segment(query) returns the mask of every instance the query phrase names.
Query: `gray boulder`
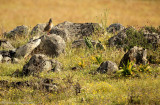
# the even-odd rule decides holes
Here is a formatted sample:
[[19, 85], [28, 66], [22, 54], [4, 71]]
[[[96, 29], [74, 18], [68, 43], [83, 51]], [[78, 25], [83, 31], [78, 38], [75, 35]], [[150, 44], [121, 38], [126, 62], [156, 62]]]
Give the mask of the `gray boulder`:
[[52, 31], [51, 29], [50, 34], [55, 34], [61, 37], [66, 41], [70, 41], [69, 33], [67, 29], [59, 28], [54, 27], [53, 29], [52, 27]]
[[[76, 40], [72, 42], [72, 48], [78, 48], [83, 47], [87, 47], [85, 40], [86, 39], [78, 39], [80, 40]], [[103, 45], [99, 42], [97, 41], [90, 40], [94, 48], [95, 47], [98, 49], [104, 49]]]
[[160, 43], [160, 33], [158, 32], [153, 32], [150, 30], [148, 30], [144, 28], [142, 28], [142, 31], [144, 36], [147, 40], [147, 43], [150, 43], [153, 47], [154, 49], [158, 48], [158, 47]]
[[54, 34], [49, 34], [51, 35], [45, 35], [41, 37], [40, 36], [41, 42], [37, 48], [35, 49], [33, 53], [35, 54], [36, 53], [44, 54], [49, 56], [54, 57], [58, 56], [62, 53], [64, 53], [65, 49], [65, 42], [61, 37]]
[[139, 47], [135, 46], [129, 50], [123, 57], [120, 62], [120, 63], [119, 67], [123, 67], [123, 65], [127, 65], [128, 60], [130, 63], [131, 61], [135, 63], [136, 64], [143, 64], [143, 65], [147, 64], [147, 49], [146, 49]]
[[107, 32], [112, 33], [114, 33], [122, 31], [122, 30], [126, 28], [122, 25], [118, 23], [113, 23], [115, 24], [111, 24], [107, 29], [106, 28]]
[[[87, 47], [86, 46], [86, 44], [84, 39], [78, 39], [80, 40], [76, 40], [72, 42], [72, 48]], [[95, 46], [97, 42], [92, 40], [91, 41], [92, 45]]]
[[24, 36], [28, 35], [29, 32], [29, 28], [27, 26], [21, 25], [23, 26], [17, 26], [16, 28], [9, 32], [4, 34], [7, 38], [11, 38], [17, 36], [15, 35], [20, 36]]
[[12, 50], [6, 51], [2, 50], [4, 51], [0, 51], [0, 63], [18, 63], [18, 59], [16, 57], [15, 59], [15, 54], [16, 52]]
[[35, 25], [31, 31], [31, 35], [35, 35], [39, 36], [44, 34], [46, 32], [43, 32], [46, 25], [47, 24], [37, 24], [36, 27]]
[[118, 67], [116, 63], [109, 61], [104, 61], [106, 62], [102, 62], [100, 66], [97, 70], [98, 72], [103, 73], [111, 74], [116, 72], [117, 70], [118, 72]]
[[2, 62], [3, 63], [11, 63], [11, 58], [9, 57], [3, 57]]
[[0, 40], [0, 47], [6, 50], [10, 50], [14, 49], [14, 47], [10, 44], [11, 43], [6, 40]]
[[30, 75], [34, 75], [41, 72], [47, 72], [53, 69], [55, 69], [55, 71], [60, 71], [60, 68], [58, 64], [58, 67], [56, 67], [57, 65], [54, 60], [49, 59], [48, 57], [42, 54], [36, 54], [32, 56], [28, 63], [23, 66], [23, 71], [22, 69], [23, 75], [27, 76]]
[[29, 42], [25, 45], [22, 46], [17, 49], [16, 50], [16, 55], [14, 56], [19, 57], [26, 57], [30, 54], [31, 54], [32, 51], [41, 43], [41, 39], [37, 39], [35, 40], [34, 40], [30, 42]]
[[3, 50], [1, 52], [0, 50], [0, 55], [4, 56], [2, 57], [7, 57], [14, 58], [15, 56], [15, 54], [16, 52], [12, 50], [7, 51]]
[[[67, 36], [72, 40], [81, 38], [85, 36], [89, 36], [93, 34], [94, 33], [98, 34], [102, 34], [104, 31], [102, 27], [97, 23], [77, 23], [67, 22], [68, 21], [61, 23], [57, 25], [52, 29], [50, 33], [52, 34], [52, 33], [56, 34], [56, 31], [55, 30], [59, 29], [63, 32], [61, 33], [57, 34], [61, 36], [66, 35], [65, 37], [67, 37]], [[60, 35], [61, 34], [63, 35]]]
[[19, 59], [17, 58], [13, 58], [12, 61], [12, 63], [18, 63], [19, 61]]
[[125, 45], [124, 41], [125, 39], [126, 37], [127, 39], [127, 35], [126, 31], [129, 30], [136, 30], [132, 27], [129, 27], [121, 31], [116, 35], [112, 37], [108, 40], [109, 44], [109, 46], [115, 46], [119, 48], [120, 47], [124, 47]]

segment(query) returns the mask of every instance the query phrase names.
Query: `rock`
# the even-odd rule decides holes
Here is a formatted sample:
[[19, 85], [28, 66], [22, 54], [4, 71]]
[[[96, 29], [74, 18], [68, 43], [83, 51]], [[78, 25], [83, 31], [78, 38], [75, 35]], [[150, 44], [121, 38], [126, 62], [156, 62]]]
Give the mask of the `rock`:
[[60, 72], [63, 68], [62, 69], [62, 64], [59, 62], [55, 60], [51, 60], [52, 66], [53, 67], [52, 70], [54, 72]]
[[12, 63], [18, 63], [19, 61], [19, 59], [17, 58], [13, 58], [12, 61]]
[[5, 63], [5, 62], [10, 63], [11, 62], [12, 63], [16, 62], [15, 59], [16, 61], [15, 54], [16, 52], [12, 50], [7, 51], [3, 50], [4, 51], [0, 51], [0, 62]]
[[0, 50], [0, 54], [4, 57], [8, 57], [13, 58], [15, 57], [15, 54], [16, 52], [12, 50], [7, 51], [3, 50], [1, 52]]
[[9, 57], [3, 57], [2, 62], [3, 63], [11, 63], [11, 58]]
[[[76, 40], [72, 42], [72, 48], [87, 47], [85, 46], [87, 46], [84, 39], [78, 39], [80, 40]], [[92, 45], [95, 46], [97, 42], [96, 42], [92, 40], [91, 41]]]
[[70, 41], [69, 33], [67, 29], [59, 28], [53, 28], [50, 32], [50, 34], [54, 34], [58, 35], [64, 39], [66, 41]]
[[49, 34], [51, 35], [45, 35], [41, 37], [40, 36], [41, 42], [37, 48], [35, 49], [33, 53], [36, 54], [34, 53], [39, 53], [47, 55], [52, 57], [56, 57], [60, 55], [62, 53], [64, 53], [65, 49], [65, 42], [61, 37], [54, 34]]
[[107, 32], [112, 33], [114, 33], [122, 31], [122, 30], [126, 28], [122, 25], [118, 23], [113, 23], [115, 24], [111, 24], [107, 29], [106, 28]]
[[100, 50], [105, 50], [104, 46], [100, 43], [102, 42], [98, 42], [96, 45], [96, 48]]
[[[76, 40], [72, 42], [72, 48], [78, 48], [83, 47], [87, 47], [85, 40], [86, 39], [78, 39], [80, 40]], [[104, 49], [103, 45], [99, 42], [91, 40], [90, 40], [93, 46], [94, 46], [98, 49]]]
[[135, 63], [136, 64], [145, 64], [143, 65], [147, 64], [147, 49], [144, 49], [140, 47], [135, 46], [129, 50], [123, 57], [120, 62], [120, 63], [119, 67], [123, 67], [123, 63], [125, 65], [127, 65], [128, 60], [130, 63], [131, 61]]
[[16, 28], [9, 32], [4, 34], [7, 38], [11, 38], [16, 36], [16, 35], [20, 36], [24, 36], [28, 35], [29, 31], [29, 28], [27, 26], [21, 25], [23, 26], [17, 26]]
[[32, 29], [31, 34], [32, 35], [38, 35], [39, 36], [44, 34], [46, 32], [43, 32], [46, 25], [47, 24], [38, 24]]
[[0, 53], [0, 64], [2, 61], [3, 57]]
[[115, 46], [119, 48], [120, 47], [124, 47], [125, 46], [125, 42], [124, 41], [127, 37], [126, 31], [129, 30], [136, 30], [132, 27], [129, 27], [121, 31], [116, 35], [112, 37], [108, 40], [109, 44], [109, 46]]
[[57, 62], [59, 61], [49, 59], [48, 57], [42, 54], [36, 54], [32, 56], [28, 63], [23, 66], [23, 71], [22, 69], [23, 75], [27, 76], [32, 74], [33, 75], [37, 74], [41, 72], [47, 72], [52, 70], [53, 71], [61, 71], [62, 66], [61, 63]]
[[52, 82], [54, 81], [51, 79], [45, 78], [47, 79], [44, 79], [42, 83], [42, 87], [49, 92], [58, 92], [58, 88], [56, 84]]
[[[93, 33], [100, 34], [104, 33], [104, 31], [102, 27], [97, 23], [77, 23], [67, 22], [68, 21], [61, 23], [57, 25], [51, 30], [51, 35], [53, 31], [54, 35], [55, 34], [57, 33], [55, 32], [58, 28], [59, 29], [63, 32], [62, 33], [58, 33], [58, 35], [62, 36], [61, 37], [65, 35], [67, 35], [64, 37], [67, 37], [68, 34], [69, 39], [72, 40], [78, 39], [83, 37], [85, 36], [89, 36], [93, 34]], [[60, 35], [61, 34], [63, 35]]]
[[11, 50], [15, 48], [6, 40], [0, 40], [0, 47], [1, 47], [6, 50]]
[[22, 71], [25, 76], [33, 74], [33, 75], [39, 73], [43, 71], [47, 72], [52, 69], [52, 64], [50, 59], [49, 61], [49, 58], [42, 54], [36, 54], [32, 56], [28, 63], [23, 66], [23, 71]]
[[37, 46], [41, 43], [41, 39], [37, 39], [35, 40], [34, 40], [30, 42], [29, 42], [25, 45], [22, 46], [17, 49], [16, 50], [16, 57], [27, 57]]
[[98, 72], [103, 73], [111, 74], [116, 72], [117, 70], [118, 72], [118, 67], [116, 63], [109, 61], [104, 61], [106, 62], [102, 62], [100, 66], [97, 70]]
[[144, 28], [142, 28], [142, 31], [144, 36], [147, 40], [147, 43], [150, 43], [153, 47], [154, 49], [158, 48], [158, 47], [160, 43], [160, 33], [156, 32], [152, 32], [151, 30], [148, 30]]

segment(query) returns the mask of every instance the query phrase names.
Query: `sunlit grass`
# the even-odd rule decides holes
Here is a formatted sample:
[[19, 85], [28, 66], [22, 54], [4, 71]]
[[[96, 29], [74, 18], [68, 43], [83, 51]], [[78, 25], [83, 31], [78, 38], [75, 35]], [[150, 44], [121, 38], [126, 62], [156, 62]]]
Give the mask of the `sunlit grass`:
[[[110, 75], [102, 74], [96, 72], [97, 68], [100, 66], [100, 62], [109, 60], [119, 65], [121, 59], [125, 53], [122, 49], [110, 48], [107, 45], [107, 40], [114, 35], [106, 33], [98, 36], [93, 34], [90, 38], [93, 40], [100, 41], [104, 48], [103, 50], [98, 50], [94, 48], [90, 49], [86, 47], [82, 48], [71, 48], [71, 42], [67, 42], [66, 45], [65, 53], [56, 58], [52, 58], [57, 60], [62, 63], [63, 67], [62, 72], [53, 72], [45, 73], [43, 72], [39, 74], [39, 77], [30, 76], [26, 77], [15, 77], [12, 75], [18, 68], [21, 73], [24, 64], [28, 62], [29, 58], [25, 59], [20, 59], [20, 62], [16, 64], [6, 63], [0, 63], [0, 80], [4, 80], [10, 82], [8, 83], [23, 81], [21, 82], [27, 81], [34, 84], [38, 84], [40, 80], [39, 78], [49, 78], [54, 80], [52, 81], [58, 85], [59, 91], [50, 93], [43, 90], [36, 89], [35, 87], [22, 87], [14, 88], [0, 87], [0, 102], [11, 102], [10, 104], [32, 104], [81, 104], [102, 105], [106, 104], [111, 105], [140, 104], [160, 104], [160, 95], [157, 93], [160, 93], [160, 78], [159, 73], [160, 69], [157, 67], [151, 67], [154, 73], [140, 73], [138, 77], [114, 77], [114, 75]], [[137, 26], [135, 27], [147, 25], [159, 26], [160, 20], [159, 5], [160, 1], [156, 0], [151, 1], [147, 0], [132, 0], [128, 1], [124, 0], [113, 0], [115, 1], [107, 0], [61, 0], [44, 0], [46, 1], [38, 0], [26, 0], [28, 1], [20, 0], [10, 0], [9, 2], [5, 0], [0, 0], [0, 29], [0, 33], [11, 30], [18, 25], [26, 25], [32, 27], [38, 23], [43, 23], [47, 22], [50, 17], [52, 17], [55, 25], [64, 21], [79, 22], [96, 22], [101, 23], [105, 27], [111, 23], [118, 22], [126, 26], [128, 25]], [[20, 37], [16, 36], [15, 38], [11, 39], [7, 39], [15, 48], [19, 47], [27, 43], [32, 36], [28, 35], [29, 36]], [[81, 92], [76, 96], [75, 89], [75, 83], [79, 83], [81, 87]], [[102, 61], [97, 61], [97, 57], [101, 58]], [[0, 35], [1, 39], [5, 38], [1, 33]], [[76, 66], [76, 71], [71, 69]]]

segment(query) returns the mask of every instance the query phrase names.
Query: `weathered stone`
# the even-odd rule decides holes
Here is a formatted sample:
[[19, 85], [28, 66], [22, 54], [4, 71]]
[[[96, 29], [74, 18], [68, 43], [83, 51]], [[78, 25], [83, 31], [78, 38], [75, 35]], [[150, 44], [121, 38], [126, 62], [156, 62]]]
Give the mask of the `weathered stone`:
[[61, 63], [56, 60], [51, 60], [52, 66], [53, 67], [52, 70], [54, 72], [60, 72], [63, 68]]
[[160, 43], [160, 33], [156, 32], [158, 33], [150, 31], [146, 29], [143, 29], [142, 27], [142, 31], [144, 36], [147, 40], [147, 43], [150, 43], [153, 47], [154, 49], [158, 48], [158, 47]]
[[6, 37], [11, 38], [16, 36], [16, 35], [20, 36], [24, 36], [28, 35], [29, 32], [29, 28], [27, 26], [21, 25], [23, 26], [17, 26], [16, 28], [9, 32], [4, 34]]
[[114, 33], [122, 31], [122, 30], [126, 28], [122, 25], [118, 23], [113, 23], [115, 24], [111, 24], [107, 29], [106, 28], [107, 32], [112, 33]]
[[11, 50], [15, 48], [6, 40], [0, 40], [0, 47], [1, 47], [6, 50]]
[[54, 92], [52, 91], [57, 92], [58, 90], [58, 88], [56, 84], [52, 82], [54, 81], [51, 79], [45, 78], [47, 79], [44, 79], [42, 83], [42, 87], [45, 89], [49, 92]]
[[9, 57], [3, 57], [2, 62], [3, 63], [11, 63], [11, 58]]
[[47, 24], [38, 24], [32, 29], [31, 34], [31, 35], [35, 35], [40, 36], [44, 34], [46, 32], [43, 32], [46, 25]]
[[19, 61], [19, 59], [17, 58], [13, 58], [12, 61], [12, 63], [18, 63]]
[[128, 60], [130, 63], [131, 61], [135, 63], [136, 64], [144, 64], [144, 66], [147, 62], [147, 49], [144, 49], [140, 47], [135, 46], [129, 50], [123, 57], [120, 62], [120, 63], [119, 67], [123, 67], [123, 65], [127, 65]]
[[49, 61], [49, 58], [42, 54], [36, 54], [32, 56], [28, 63], [23, 66], [23, 71], [22, 71], [25, 76], [33, 74], [33, 75], [43, 71], [47, 71], [46, 72], [52, 69], [52, 64], [50, 59]]
[[49, 56], [54, 57], [58, 56], [65, 51], [65, 42], [61, 37], [54, 34], [49, 34], [51, 35], [45, 35], [41, 37], [40, 36], [41, 42], [37, 48], [35, 49], [33, 53], [39, 53], [44, 54]]
[[[69, 39], [72, 40], [81, 38], [85, 36], [89, 36], [93, 34], [94, 33], [98, 34], [102, 34], [104, 31], [102, 27], [97, 23], [77, 23], [67, 22], [68, 21], [61, 23], [55, 26], [51, 31], [52, 34], [52, 31], [55, 35], [56, 34], [55, 30], [60, 29], [62, 32], [58, 35], [63, 36], [65, 35], [67, 36], [68, 34]], [[61, 34], [63, 35], [61, 35], [60, 34]]]
[[102, 63], [101, 64], [100, 66], [97, 70], [98, 72], [103, 73], [111, 74], [116, 72], [118, 69], [118, 67], [116, 63], [110, 61], [106, 61]]
[[47, 72], [51, 70], [54, 71], [61, 71], [61, 66], [62, 66], [58, 61], [49, 59], [48, 57], [42, 54], [36, 54], [32, 56], [28, 63], [23, 66], [23, 71], [22, 71], [25, 76], [33, 74], [33, 75], [41, 72]]
[[124, 43], [125, 38], [127, 38], [127, 36], [126, 31], [130, 29], [134, 29], [133, 30], [135, 29], [133, 27], [129, 27], [121, 31], [116, 35], [112, 37], [108, 40], [110, 46], [114, 46], [121, 47], [125, 46]]
[[[86, 47], [86, 44], [84, 39], [81, 39], [73, 41], [72, 45], [72, 49], [73, 48]], [[95, 46], [97, 42], [92, 40], [91, 41], [92, 45]]]
[[51, 29], [50, 34], [54, 34], [58, 35], [64, 39], [66, 41], [70, 41], [69, 33], [67, 29], [59, 28], [52, 28], [52, 31]]
[[[72, 42], [72, 48], [78, 48], [83, 47], [87, 47], [85, 40], [86, 39], [78, 39], [80, 40], [76, 40]], [[103, 45], [99, 42], [97, 41], [90, 40], [94, 48], [95, 47], [98, 49], [104, 49]]]
[[14, 58], [16, 52], [12, 50], [7, 51], [3, 50], [1, 52], [0, 50], [0, 54], [4, 57], [7, 57]]
[[41, 43], [41, 39], [37, 39], [35, 40], [34, 40], [30, 42], [29, 42], [25, 45], [21, 46], [20, 48], [16, 49], [16, 57], [27, 57], [37, 46]]

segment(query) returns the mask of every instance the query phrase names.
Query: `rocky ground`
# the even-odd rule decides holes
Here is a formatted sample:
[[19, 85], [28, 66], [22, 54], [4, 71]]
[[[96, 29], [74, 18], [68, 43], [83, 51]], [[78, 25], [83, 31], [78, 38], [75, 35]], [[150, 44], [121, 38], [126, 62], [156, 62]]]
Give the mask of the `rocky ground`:
[[[111, 24], [109, 27], [104, 27], [100, 24], [96, 23], [74, 23], [66, 21], [54, 26], [51, 30], [49, 36], [43, 31], [46, 24], [38, 24], [32, 29], [23, 25], [17, 27], [9, 32], [4, 33], [5, 40], [0, 39], [0, 66], [1, 70], [0, 89], [0, 97], [2, 102], [17, 102], [21, 103], [26, 102], [45, 104], [43, 103], [52, 103], [56, 104], [61, 103], [73, 103], [103, 104], [107, 103], [114, 104], [159, 104], [160, 102], [158, 93], [160, 93], [160, 89], [158, 87], [160, 86], [159, 77], [159, 65], [160, 55], [159, 51], [160, 37], [160, 27], [157, 28], [153, 27], [143, 27], [138, 30], [133, 27], [125, 27], [118, 23]], [[23, 44], [17, 44], [20, 39]]]

